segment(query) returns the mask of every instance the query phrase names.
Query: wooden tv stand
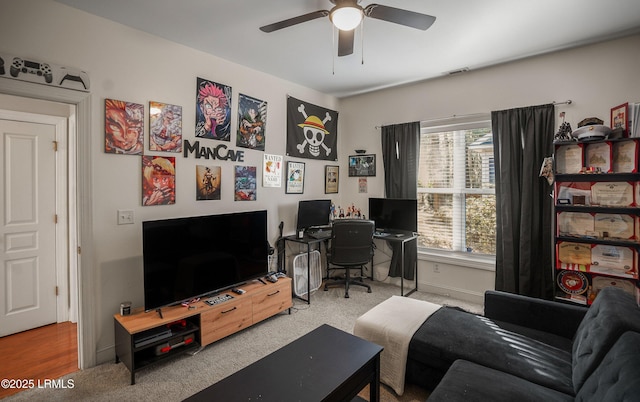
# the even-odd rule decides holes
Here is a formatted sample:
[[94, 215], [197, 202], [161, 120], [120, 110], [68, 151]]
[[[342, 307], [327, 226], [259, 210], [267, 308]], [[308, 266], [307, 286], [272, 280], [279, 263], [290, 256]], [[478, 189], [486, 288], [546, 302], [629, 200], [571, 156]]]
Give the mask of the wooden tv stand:
[[[239, 295], [229, 291], [220, 293], [232, 295], [233, 298], [211, 306], [205, 303], [206, 298], [188, 307], [181, 306], [162, 308], [162, 319], [157, 311], [145, 312], [140, 309], [127, 316], [114, 314], [116, 363], [122, 361], [131, 373], [131, 384], [135, 384], [135, 373], [142, 368], [175, 355], [196, 351], [205, 346], [281, 312], [292, 307], [291, 277], [280, 278], [275, 284], [268, 281], [264, 284], [256, 280], [240, 286], [246, 293]], [[166, 330], [169, 324], [174, 324], [171, 331], [170, 336]]]

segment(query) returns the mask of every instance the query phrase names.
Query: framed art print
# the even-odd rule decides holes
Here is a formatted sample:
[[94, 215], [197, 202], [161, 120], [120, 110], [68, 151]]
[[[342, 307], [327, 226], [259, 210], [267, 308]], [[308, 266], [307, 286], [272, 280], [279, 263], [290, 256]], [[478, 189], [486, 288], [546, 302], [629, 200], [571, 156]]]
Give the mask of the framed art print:
[[238, 101], [238, 125], [236, 141], [236, 145], [240, 147], [264, 151], [265, 147], [266, 124], [267, 112], [267, 102], [243, 94], [239, 94]]
[[368, 191], [368, 182], [367, 177], [359, 177], [358, 180], [358, 192], [361, 193], [367, 193]]
[[108, 153], [132, 155], [141, 155], [143, 151], [144, 129], [144, 105], [119, 100], [109, 99], [105, 99], [105, 152]]
[[611, 109], [611, 129], [621, 128], [623, 129], [623, 133], [625, 136], [628, 131], [628, 119], [627, 115], [628, 107], [628, 103], [624, 103]]
[[325, 194], [338, 193], [339, 183], [339, 166], [327, 165], [325, 167]]
[[167, 205], [175, 204], [176, 197], [175, 184], [176, 173], [175, 172], [175, 157], [167, 157], [143, 155], [142, 158], [142, 206]]
[[257, 182], [256, 178], [257, 166], [235, 166], [235, 182], [234, 201], [256, 201], [257, 197]]
[[302, 194], [304, 190], [305, 162], [295, 162], [287, 161], [287, 179], [285, 192], [288, 194]]
[[196, 165], [196, 201], [205, 200], [221, 200], [221, 195], [220, 191], [221, 185], [221, 166], [214, 166]]
[[230, 141], [231, 121], [231, 103], [232, 87], [197, 77], [196, 104], [196, 123], [195, 136], [201, 138], [205, 138], [224, 141]]
[[149, 103], [149, 151], [161, 151], [178, 153], [182, 152], [182, 108], [181, 106], [151, 101]]
[[283, 161], [283, 157], [280, 155], [276, 155], [264, 154], [262, 175], [263, 179], [263, 187], [281, 187], [282, 169]]
[[370, 154], [366, 155], [361, 154], [357, 155], [353, 155], [349, 156], [349, 177], [360, 176], [376, 176], [376, 158], [375, 154]]

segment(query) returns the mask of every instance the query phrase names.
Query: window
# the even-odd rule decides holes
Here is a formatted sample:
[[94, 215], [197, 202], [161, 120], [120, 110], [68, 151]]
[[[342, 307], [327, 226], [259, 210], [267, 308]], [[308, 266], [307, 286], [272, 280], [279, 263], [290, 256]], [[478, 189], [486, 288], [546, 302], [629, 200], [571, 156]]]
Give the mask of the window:
[[419, 247], [455, 251], [495, 255], [496, 216], [495, 201], [495, 174], [492, 135], [489, 116], [480, 121], [468, 121], [449, 124], [427, 125], [423, 123], [421, 130], [420, 155], [418, 178], [418, 217]]

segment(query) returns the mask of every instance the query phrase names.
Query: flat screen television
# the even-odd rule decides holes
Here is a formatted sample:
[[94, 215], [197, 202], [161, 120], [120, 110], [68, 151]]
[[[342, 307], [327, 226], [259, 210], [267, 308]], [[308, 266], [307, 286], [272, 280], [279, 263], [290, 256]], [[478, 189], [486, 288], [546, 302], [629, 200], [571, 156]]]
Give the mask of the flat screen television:
[[143, 246], [144, 302], [146, 312], [221, 291], [267, 274], [269, 247], [267, 236], [267, 211], [246, 212], [148, 221], [142, 222]]
[[376, 229], [380, 231], [394, 231], [417, 232], [417, 199], [383, 198], [369, 198], [369, 219], [374, 221]]
[[329, 217], [331, 206], [331, 200], [307, 200], [299, 201], [298, 207], [297, 226], [297, 230], [305, 230], [309, 228], [328, 226], [330, 223]]

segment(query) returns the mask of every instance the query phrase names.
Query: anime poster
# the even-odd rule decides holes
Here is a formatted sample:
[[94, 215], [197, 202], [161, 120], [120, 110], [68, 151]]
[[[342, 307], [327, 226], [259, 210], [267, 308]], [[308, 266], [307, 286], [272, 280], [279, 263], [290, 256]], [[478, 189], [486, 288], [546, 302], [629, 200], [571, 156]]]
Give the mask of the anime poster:
[[287, 161], [287, 180], [285, 189], [285, 193], [290, 194], [301, 194], [304, 192], [305, 162], [297, 162]]
[[339, 166], [335, 166], [325, 165], [325, 194], [338, 193], [339, 185]]
[[145, 206], [175, 204], [175, 157], [146, 156], [146, 155], [142, 157], [142, 170], [143, 176], [142, 191], [142, 205]]
[[256, 99], [243, 94], [239, 94], [238, 107], [238, 128], [236, 142], [237, 147], [248, 148], [263, 151], [265, 150], [265, 139], [267, 108], [267, 102]]
[[220, 200], [221, 198], [220, 194], [221, 184], [221, 166], [210, 166], [196, 165], [196, 200]]
[[143, 150], [144, 134], [144, 106], [140, 104], [110, 99], [105, 99], [105, 152], [109, 153], [133, 155], [141, 155]]
[[254, 166], [235, 166], [235, 201], [255, 201], [257, 198], [257, 185], [256, 174], [257, 168]]
[[196, 137], [226, 141], [230, 141], [231, 119], [231, 106], [230, 106], [232, 90], [230, 86], [220, 84], [197, 77], [196, 112], [196, 128], [195, 133]]
[[149, 124], [149, 151], [182, 152], [182, 107], [180, 106], [150, 101], [149, 106], [150, 121]]
[[368, 182], [366, 177], [362, 177], [358, 178], [358, 192], [361, 193], [367, 193], [368, 191]]
[[361, 154], [356, 155], [349, 155], [349, 177], [358, 176], [376, 176], [376, 158], [375, 154], [363, 155]]
[[287, 102], [287, 135], [286, 152], [287, 156], [313, 159], [337, 161], [337, 139], [338, 113], [306, 102], [301, 101], [292, 97], [288, 97]]
[[280, 155], [273, 155], [265, 154], [263, 162], [263, 187], [281, 187], [282, 177], [282, 173], [283, 157]]

